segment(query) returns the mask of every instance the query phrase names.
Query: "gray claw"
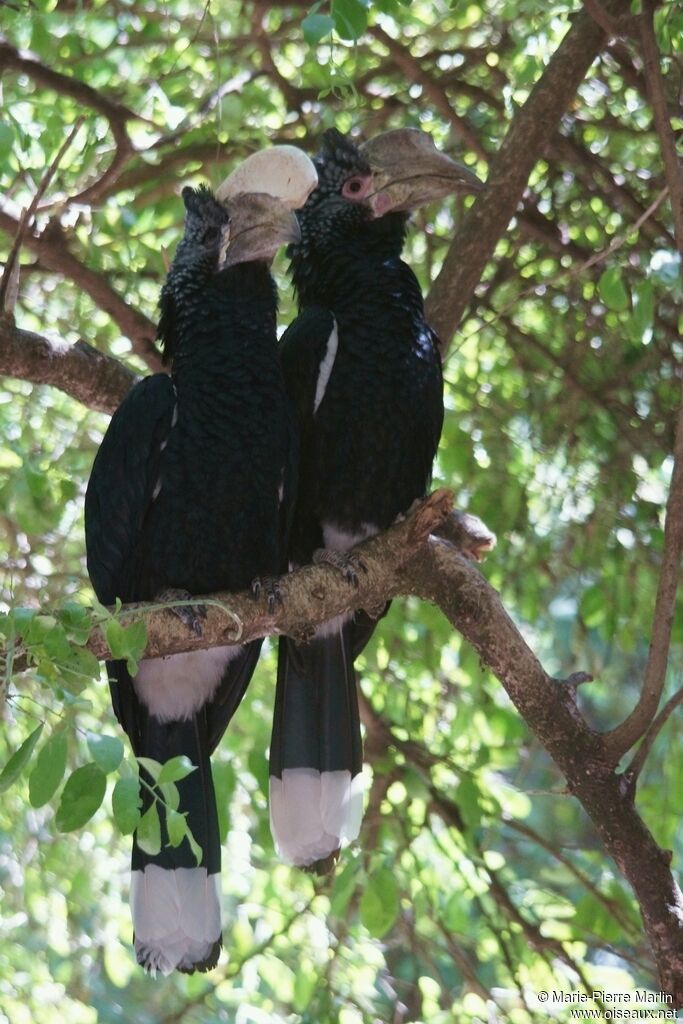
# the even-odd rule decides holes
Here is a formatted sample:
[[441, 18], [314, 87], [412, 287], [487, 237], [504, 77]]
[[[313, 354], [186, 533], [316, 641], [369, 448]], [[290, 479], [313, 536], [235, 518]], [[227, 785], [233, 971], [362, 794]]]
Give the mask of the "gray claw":
[[[207, 618], [207, 609], [203, 605], [192, 603], [172, 606], [168, 609], [192, 632], [197, 636], [201, 637], [203, 633], [203, 628], [200, 620]], [[166, 603], [191, 601], [193, 596], [188, 591], [177, 588], [167, 588], [157, 595], [157, 601]]]
[[317, 565], [326, 564], [336, 568], [343, 576], [346, 581], [355, 587], [359, 586], [359, 572], [367, 573], [367, 566], [362, 557], [352, 552], [343, 551], [333, 548], [322, 548], [314, 550], [312, 562]]
[[274, 614], [277, 607], [281, 607], [284, 603], [280, 585], [279, 577], [273, 576], [265, 575], [263, 576], [254, 578], [251, 585], [251, 592], [254, 599], [259, 600], [264, 594], [267, 602], [267, 609], [269, 614]]

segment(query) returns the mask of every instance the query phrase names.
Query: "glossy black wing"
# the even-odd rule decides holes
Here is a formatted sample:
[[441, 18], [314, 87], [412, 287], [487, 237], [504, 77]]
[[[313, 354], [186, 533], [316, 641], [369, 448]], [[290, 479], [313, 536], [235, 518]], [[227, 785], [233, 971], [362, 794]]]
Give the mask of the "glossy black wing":
[[157, 374], [144, 379], [133, 387], [114, 414], [95, 459], [86, 493], [85, 506], [85, 528], [88, 572], [97, 597], [103, 603], [112, 604], [117, 596], [124, 601], [136, 600], [144, 596], [135, 592], [134, 555], [146, 513], [153, 499], [154, 489], [157, 483], [162, 446], [167, 439], [173, 423], [176, 398], [171, 378], [164, 374]]
[[310, 426], [316, 405], [316, 394], [320, 395], [321, 385], [323, 392], [325, 380], [321, 380], [321, 369], [329, 377], [336, 352], [336, 329], [333, 315], [329, 310], [313, 305], [303, 310], [284, 333], [281, 342], [281, 357], [287, 392], [296, 412], [300, 430], [304, 432]]

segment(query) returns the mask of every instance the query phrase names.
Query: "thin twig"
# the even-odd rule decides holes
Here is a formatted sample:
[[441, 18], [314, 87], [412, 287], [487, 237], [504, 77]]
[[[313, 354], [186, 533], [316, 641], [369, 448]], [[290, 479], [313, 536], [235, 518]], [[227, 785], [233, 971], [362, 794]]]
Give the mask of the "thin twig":
[[[583, 262], [579, 266], [560, 271], [550, 278], [534, 284], [519, 292], [489, 319], [483, 321], [480, 326], [462, 338], [468, 341], [486, 328], [492, 326], [518, 305], [521, 299], [537, 293], [539, 288], [546, 289], [580, 276], [587, 270], [606, 259], [625, 244], [630, 236], [638, 231], [647, 220], [651, 218], [669, 192], [669, 187], [665, 186], [641, 215], [623, 234], [615, 236], [607, 247]], [[452, 345], [443, 365], [447, 365], [451, 357], [458, 352], [460, 346]]]
[[643, 767], [659, 734], [673, 712], [677, 707], [683, 703], [683, 687], [671, 697], [661, 710], [648, 729], [631, 763], [624, 773], [629, 785], [634, 790]]
[[[664, 533], [664, 547], [656, 597], [650, 645], [642, 690], [637, 705], [626, 719], [605, 737], [605, 748], [613, 764], [653, 725], [664, 687], [683, 550], [683, 375], [681, 381], [681, 395], [674, 442], [672, 475], [667, 503]], [[654, 0], [645, 0], [640, 21], [646, 83], [663, 157], [666, 179], [672, 206], [678, 251], [683, 257], [683, 174], [676, 153], [675, 142], [667, 108], [653, 24]]]
[[679, 160], [666, 99], [665, 87], [660, 65], [660, 56], [655, 35], [653, 22], [655, 6], [654, 0], [644, 0], [642, 13], [639, 19], [646, 86], [648, 95], [652, 108], [654, 124], [658, 135], [664, 164], [666, 181], [669, 188], [678, 251], [683, 257], [683, 166]]
[[35, 215], [39, 203], [53, 178], [62, 159], [85, 120], [84, 116], [80, 116], [75, 122], [67, 137], [54, 158], [41, 177], [34, 196], [29, 205], [22, 213], [10, 252], [8, 256], [0, 285], [0, 312], [6, 316], [12, 316], [16, 301], [18, 289], [18, 272], [20, 250], [31, 220]]

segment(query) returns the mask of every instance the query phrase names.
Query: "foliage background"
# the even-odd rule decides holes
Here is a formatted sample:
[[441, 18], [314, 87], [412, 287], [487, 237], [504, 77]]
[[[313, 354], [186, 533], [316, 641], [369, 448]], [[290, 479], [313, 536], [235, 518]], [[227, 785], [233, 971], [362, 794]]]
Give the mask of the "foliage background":
[[[363, 684], [369, 802], [361, 846], [347, 853], [334, 880], [319, 882], [278, 865], [269, 834], [265, 791], [274, 663], [269, 651], [218, 754], [217, 779], [226, 835], [223, 878], [226, 956], [209, 977], [148, 979], [133, 965], [126, 898], [129, 844], [112, 821], [109, 796], [84, 829], [62, 834], [54, 822], [61, 791], [46, 806], [31, 806], [27, 772], [1, 796], [0, 881], [3, 892], [0, 957], [0, 1022], [296, 1022], [512, 1021], [563, 1020], [566, 1009], [538, 1004], [538, 990], [657, 988], [633, 899], [559, 775], [494, 680], [435, 610], [397, 601], [360, 664]], [[89, 89], [80, 90], [4, 59], [0, 138], [0, 247], [7, 255], [16, 220], [79, 115], [85, 117], [36, 218], [42, 241], [24, 245], [18, 325], [70, 343], [83, 338], [143, 373], [153, 362], [150, 340], [160, 282], [181, 230], [180, 185], [221, 179], [238, 158], [267, 142], [295, 142], [310, 149], [326, 126], [370, 134], [391, 127], [418, 125], [485, 177], [488, 162], [579, 7], [565, 2], [333, 2], [330, 8], [210, 0], [203, 9], [186, 2], [38, 0], [2, 7], [6, 42]], [[680, 275], [668, 204], [651, 209], [665, 183], [636, 47], [617, 37], [608, 42], [535, 166], [523, 204], [496, 251], [447, 357], [447, 420], [434, 481], [456, 487], [460, 504], [482, 517], [501, 540], [483, 569], [548, 669], [559, 676], [584, 668], [598, 680], [582, 692], [582, 705], [598, 729], [615, 724], [635, 702], [645, 662], [657, 579], [680, 366]], [[90, 602], [82, 537], [82, 491], [107, 419], [54, 390], [7, 378], [0, 387], [0, 514], [5, 606]], [[37, 752], [54, 735], [66, 737], [68, 772], [99, 758], [87, 733], [118, 734], [103, 683], [44, 668], [9, 689], [0, 763], [44, 720]], [[683, 754], [671, 719], [647, 763], [638, 805], [656, 839], [680, 864]], [[456, 202], [417, 216], [407, 252], [426, 292], [463, 212]], [[670, 100], [679, 90], [683, 13], [672, 2], [659, 9], [656, 25]], [[674, 624], [668, 693], [680, 686], [683, 669], [683, 615]], [[294, 314], [281, 260], [281, 323]], [[59, 740], [46, 754], [58, 785]], [[142, 315], [124, 322], [123, 305]]]

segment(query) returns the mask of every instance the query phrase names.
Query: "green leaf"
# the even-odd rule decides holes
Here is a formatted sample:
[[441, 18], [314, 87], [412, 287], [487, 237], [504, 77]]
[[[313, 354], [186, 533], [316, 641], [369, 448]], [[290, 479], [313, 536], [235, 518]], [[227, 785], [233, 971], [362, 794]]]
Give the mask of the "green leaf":
[[369, 875], [367, 885], [360, 901], [359, 910], [361, 922], [374, 937], [381, 938], [391, 927], [399, 913], [399, 898], [398, 887], [392, 871], [387, 868], [380, 868]]
[[94, 761], [106, 774], [115, 771], [123, 759], [124, 749], [122, 741], [116, 737], [87, 732], [87, 744]]
[[481, 794], [479, 787], [470, 775], [463, 775], [460, 779], [457, 791], [457, 803], [467, 828], [474, 829], [480, 824], [482, 815]]
[[166, 816], [166, 823], [167, 827], [169, 844], [174, 848], [179, 846], [186, 836], [188, 830], [186, 816], [175, 810], [169, 810]]
[[202, 858], [202, 849], [195, 839], [193, 834], [188, 826], [186, 830], [186, 837], [189, 843], [192, 852], [195, 858], [197, 866], [201, 864]]
[[133, 675], [138, 671], [138, 663], [144, 652], [147, 640], [147, 633], [145, 625], [142, 621], [135, 622], [128, 626], [123, 626], [116, 618], [111, 618], [103, 625], [105, 637], [113, 658], [117, 660], [126, 660], [128, 671]]
[[367, 27], [367, 11], [361, 0], [332, 0], [331, 12], [335, 28], [341, 39], [355, 41], [361, 36]]
[[633, 323], [638, 336], [642, 337], [653, 325], [655, 303], [654, 298], [654, 290], [652, 284], [649, 280], [645, 279], [637, 283], [633, 292]]
[[175, 783], [171, 782], [162, 783], [158, 784], [161, 791], [163, 801], [165, 806], [173, 810], [178, 810], [180, 800], [178, 788]]
[[606, 620], [607, 611], [606, 600], [604, 590], [601, 586], [593, 585], [586, 590], [582, 596], [579, 609], [581, 618], [587, 628], [595, 628]]
[[302, 1013], [309, 1005], [315, 993], [318, 986], [318, 975], [317, 971], [313, 969], [311, 965], [299, 963], [297, 967], [293, 995], [293, 1009], [298, 1013]]
[[0, 794], [10, 787], [21, 775], [28, 763], [44, 727], [44, 723], [40, 723], [11, 756], [0, 774]]
[[230, 802], [236, 786], [236, 777], [234, 769], [231, 763], [226, 761], [216, 761], [212, 766], [212, 770], [218, 813], [220, 843], [225, 843], [230, 825]]
[[268, 761], [263, 751], [255, 748], [253, 748], [249, 753], [247, 761], [249, 770], [252, 774], [257, 782], [262, 793], [267, 797], [269, 790], [269, 772]]
[[181, 755], [170, 759], [164, 763], [158, 775], [157, 780], [159, 785], [164, 783], [180, 781], [196, 770], [196, 766], [192, 764], [191, 760], [185, 755]]
[[616, 312], [623, 312], [629, 308], [629, 298], [619, 267], [609, 267], [602, 274], [598, 283], [598, 290], [601, 297], [607, 307]]
[[69, 832], [79, 828], [86, 824], [101, 805], [106, 789], [106, 776], [97, 765], [91, 762], [75, 770], [67, 780], [56, 815], [56, 824], [59, 831]]
[[35, 765], [29, 778], [29, 799], [32, 806], [38, 808], [48, 803], [61, 783], [66, 768], [67, 754], [67, 739], [65, 731], [60, 731], [53, 734], [39, 751]]
[[133, 833], [138, 825], [141, 816], [140, 812], [142, 804], [138, 780], [134, 777], [124, 777], [117, 781], [112, 794], [112, 811], [118, 828], [123, 835], [127, 835]]
[[301, 26], [305, 41], [311, 46], [315, 45], [326, 36], [334, 29], [335, 25], [334, 19], [328, 15], [318, 14], [310, 14], [302, 21]]
[[153, 803], [142, 816], [137, 827], [136, 838], [138, 844], [142, 850], [151, 856], [158, 854], [161, 849], [161, 834], [159, 817], [156, 803]]
[[140, 756], [136, 759], [138, 763], [152, 779], [153, 781], [157, 780], [161, 771], [162, 767], [161, 763], [151, 758]]
[[75, 643], [84, 644], [88, 639], [90, 632], [90, 618], [87, 608], [72, 601], [64, 604], [57, 612], [57, 617], [64, 629], [69, 640]]
[[14, 138], [14, 134], [10, 125], [5, 122], [0, 122], [0, 160], [5, 160], [11, 152]]
[[354, 860], [349, 860], [340, 873], [335, 877], [330, 902], [330, 913], [335, 917], [341, 917], [345, 912], [357, 885], [358, 865]]

